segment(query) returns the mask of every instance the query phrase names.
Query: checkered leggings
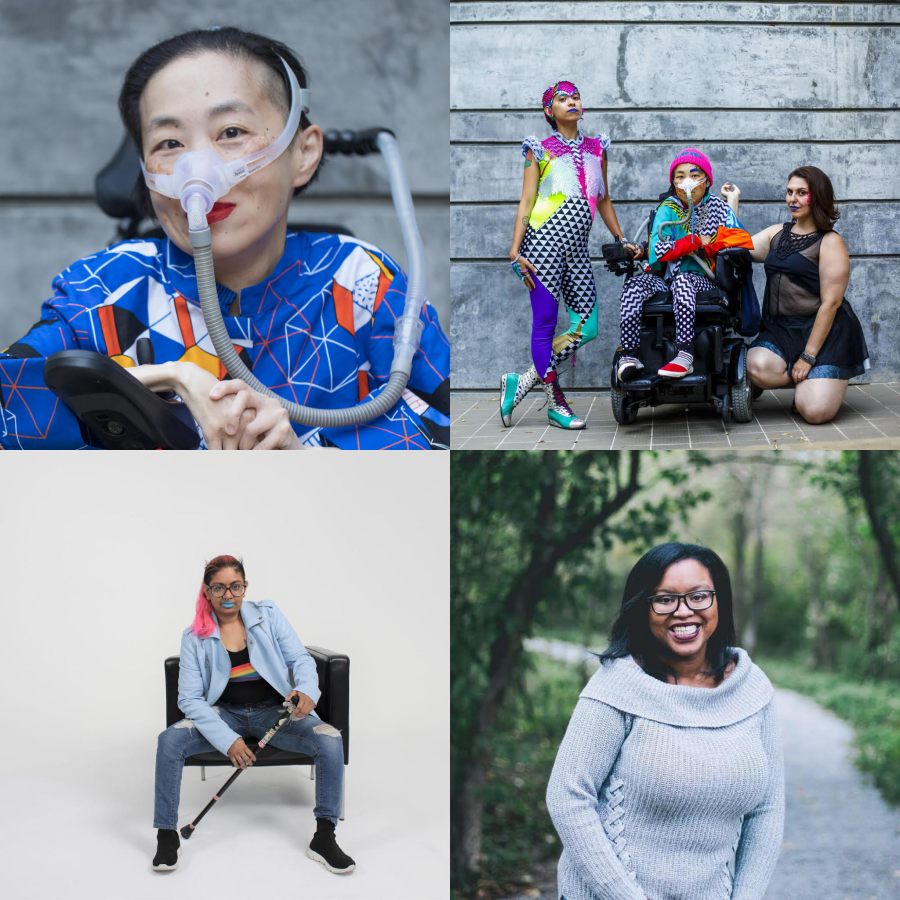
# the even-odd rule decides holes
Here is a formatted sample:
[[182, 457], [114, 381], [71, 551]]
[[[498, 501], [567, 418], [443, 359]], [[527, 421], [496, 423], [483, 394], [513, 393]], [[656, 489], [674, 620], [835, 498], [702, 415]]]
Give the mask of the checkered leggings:
[[[541, 282], [558, 302], [561, 298], [570, 312], [570, 329], [552, 339], [552, 350], [547, 372], [552, 371], [563, 361], [572, 355], [584, 342], [582, 331], [596, 305], [596, 287], [588, 250], [588, 237], [593, 219], [588, 202], [581, 197], [569, 197], [538, 230], [528, 227], [520, 251], [535, 267]], [[555, 324], [555, 317], [553, 323], [533, 321], [533, 329], [542, 331], [541, 341], [546, 341], [545, 335], [551, 337]]]
[[660, 277], [650, 273], [642, 273], [631, 278], [626, 282], [620, 303], [621, 340], [624, 351], [636, 352], [640, 345], [640, 325], [642, 309], [647, 300], [657, 292], [671, 290], [676, 324], [676, 340], [680, 349], [689, 350], [693, 343], [696, 297], [699, 292], [712, 289], [716, 286], [706, 277], [695, 273], [677, 272], [669, 285]]

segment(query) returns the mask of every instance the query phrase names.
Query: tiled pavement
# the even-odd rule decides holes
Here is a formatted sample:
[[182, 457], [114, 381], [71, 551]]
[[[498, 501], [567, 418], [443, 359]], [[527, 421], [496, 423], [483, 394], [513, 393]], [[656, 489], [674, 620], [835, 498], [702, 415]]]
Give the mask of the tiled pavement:
[[512, 428], [503, 427], [498, 413], [498, 391], [455, 391], [451, 398], [451, 448], [470, 450], [519, 449], [727, 449], [900, 448], [900, 383], [850, 385], [840, 414], [829, 424], [811, 426], [791, 411], [792, 389], [767, 390], [753, 405], [753, 421], [744, 425], [731, 421], [726, 426], [710, 406], [642, 408], [634, 425], [619, 426], [613, 418], [608, 391], [567, 391], [567, 395], [576, 412], [586, 419], [587, 428], [572, 433], [548, 425], [543, 394], [533, 393], [514, 411]]

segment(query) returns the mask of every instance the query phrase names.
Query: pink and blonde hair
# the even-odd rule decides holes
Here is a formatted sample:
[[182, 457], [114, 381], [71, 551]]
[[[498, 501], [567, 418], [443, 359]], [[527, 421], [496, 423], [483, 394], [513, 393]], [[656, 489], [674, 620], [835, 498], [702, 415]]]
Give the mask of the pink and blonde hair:
[[191, 626], [192, 632], [197, 636], [203, 638], [211, 636], [215, 630], [216, 624], [212, 607], [203, 588], [209, 585], [213, 576], [219, 571], [225, 568], [234, 568], [240, 572], [242, 579], [246, 580], [246, 575], [242, 561], [233, 556], [227, 555], [220, 555], [206, 563], [202, 582], [197, 599], [195, 617]]

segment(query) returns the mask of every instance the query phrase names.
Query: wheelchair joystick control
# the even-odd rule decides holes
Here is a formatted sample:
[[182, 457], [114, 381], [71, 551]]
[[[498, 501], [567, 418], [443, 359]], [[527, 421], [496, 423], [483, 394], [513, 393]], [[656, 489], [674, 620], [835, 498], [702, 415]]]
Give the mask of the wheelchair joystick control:
[[632, 254], [624, 244], [617, 240], [613, 243], [605, 244], [600, 247], [605, 263], [606, 269], [615, 275], [620, 276], [625, 274], [629, 275], [633, 274], [637, 266]]

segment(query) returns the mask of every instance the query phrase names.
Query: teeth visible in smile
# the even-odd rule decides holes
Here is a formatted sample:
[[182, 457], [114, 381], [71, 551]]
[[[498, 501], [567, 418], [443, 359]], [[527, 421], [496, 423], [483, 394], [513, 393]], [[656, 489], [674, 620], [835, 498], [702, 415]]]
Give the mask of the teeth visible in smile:
[[675, 626], [671, 629], [676, 635], [684, 637], [691, 636], [699, 632], [699, 626], [695, 624], [696, 625]]

